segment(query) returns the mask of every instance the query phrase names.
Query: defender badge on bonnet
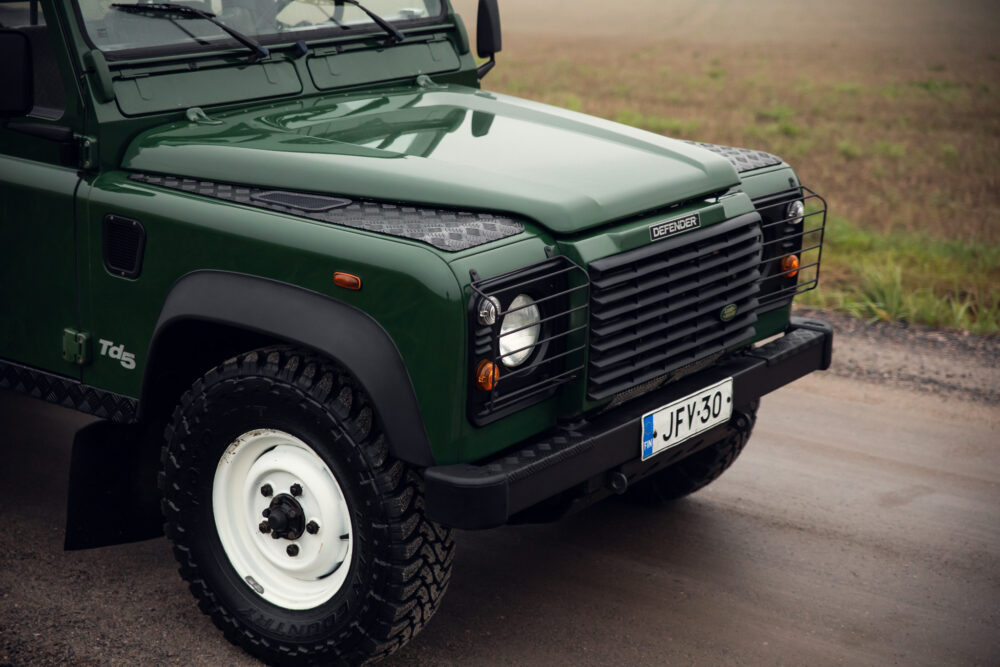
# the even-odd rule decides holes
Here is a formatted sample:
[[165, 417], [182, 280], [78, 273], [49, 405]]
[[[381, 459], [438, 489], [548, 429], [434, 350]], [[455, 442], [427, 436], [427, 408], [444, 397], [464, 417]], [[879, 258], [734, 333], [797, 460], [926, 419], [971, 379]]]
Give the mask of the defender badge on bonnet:
[[651, 241], [656, 241], [664, 239], [689, 230], [701, 227], [700, 214], [696, 213], [688, 216], [655, 224], [650, 227], [650, 235]]

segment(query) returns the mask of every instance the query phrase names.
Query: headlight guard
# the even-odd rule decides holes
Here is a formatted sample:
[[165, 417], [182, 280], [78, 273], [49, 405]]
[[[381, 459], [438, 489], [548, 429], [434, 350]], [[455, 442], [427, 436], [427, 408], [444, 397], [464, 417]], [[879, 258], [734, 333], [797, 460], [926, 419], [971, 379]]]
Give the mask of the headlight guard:
[[[470, 381], [468, 418], [477, 425], [483, 425], [544, 400], [554, 394], [557, 387], [578, 377], [584, 367], [589, 311], [589, 280], [585, 271], [565, 256], [553, 256], [543, 262], [487, 279], [474, 278], [469, 309], [470, 343], [469, 357]], [[484, 362], [495, 365], [497, 377], [488, 392], [475, 380]], [[492, 304], [497, 307], [496, 316], [483, 318], [479, 315]]]

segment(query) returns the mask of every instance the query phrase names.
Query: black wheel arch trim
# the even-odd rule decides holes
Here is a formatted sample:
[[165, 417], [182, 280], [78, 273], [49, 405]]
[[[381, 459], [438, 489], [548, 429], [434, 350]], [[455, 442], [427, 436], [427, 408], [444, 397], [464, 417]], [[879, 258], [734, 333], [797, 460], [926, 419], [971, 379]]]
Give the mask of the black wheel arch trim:
[[383, 327], [369, 315], [353, 306], [311, 290], [266, 278], [232, 272], [203, 270], [186, 274], [173, 285], [164, 301], [150, 344], [139, 406], [139, 419], [143, 417], [143, 407], [150, 405], [145, 399], [153, 394], [152, 380], [161, 364], [170, 361], [160, 348], [164, 335], [173, 325], [194, 320], [226, 325], [269, 336], [312, 349], [335, 359], [348, 369], [365, 388], [378, 410], [392, 405], [392, 420], [383, 419], [383, 428], [388, 438], [390, 450], [396, 458], [420, 467], [434, 466], [434, 457], [412, 381], [398, 348]]

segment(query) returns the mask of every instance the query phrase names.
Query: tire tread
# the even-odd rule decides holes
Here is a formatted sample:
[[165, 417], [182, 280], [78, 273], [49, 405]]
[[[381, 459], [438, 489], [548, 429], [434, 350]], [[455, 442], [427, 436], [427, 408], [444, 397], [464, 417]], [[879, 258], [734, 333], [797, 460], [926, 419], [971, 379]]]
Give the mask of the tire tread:
[[[164, 433], [159, 480], [167, 536], [172, 542], [180, 573], [205, 612], [229, 640], [261, 658], [278, 664], [358, 664], [375, 662], [396, 651], [419, 632], [436, 611], [449, 584], [455, 548], [452, 530], [430, 522], [423, 514], [423, 480], [417, 472], [392, 456], [372, 405], [354, 379], [334, 361], [297, 348], [282, 346], [252, 351], [226, 361], [203, 375], [182, 397]], [[317, 404], [335, 418], [351, 451], [345, 453], [366, 471], [361, 486], [371, 485], [377, 499], [372, 534], [379, 557], [373, 560], [371, 590], [346, 636], [309, 645], [279, 642], [261, 635], [227, 609], [213, 592], [189, 546], [194, 534], [185, 527], [186, 515], [182, 508], [198, 501], [191, 490], [199, 472], [190, 462], [198, 460], [197, 443], [193, 441], [201, 416], [206, 416], [211, 404], [210, 394], [224, 390], [252, 390], [276, 393], [295, 391], [299, 401]]]

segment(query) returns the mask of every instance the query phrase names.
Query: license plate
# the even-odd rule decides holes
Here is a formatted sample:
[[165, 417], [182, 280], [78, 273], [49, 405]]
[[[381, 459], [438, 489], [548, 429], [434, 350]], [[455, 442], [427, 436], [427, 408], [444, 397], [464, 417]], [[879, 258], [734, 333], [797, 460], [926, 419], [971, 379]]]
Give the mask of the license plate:
[[680, 444], [717, 425], [728, 421], [732, 414], [732, 378], [728, 378], [647, 414], [642, 417], [642, 426], [641, 457], [643, 461]]

